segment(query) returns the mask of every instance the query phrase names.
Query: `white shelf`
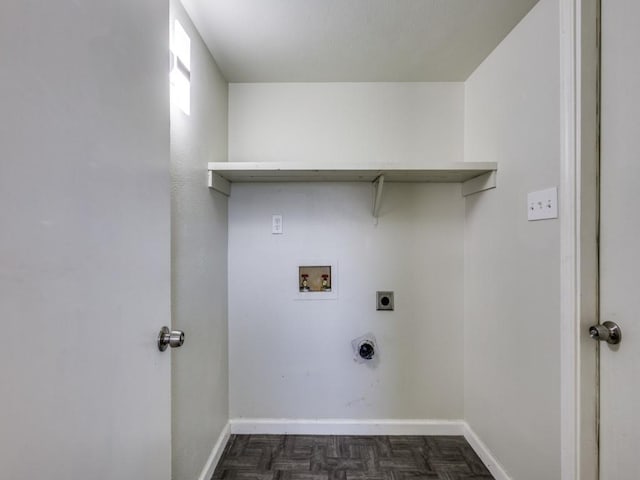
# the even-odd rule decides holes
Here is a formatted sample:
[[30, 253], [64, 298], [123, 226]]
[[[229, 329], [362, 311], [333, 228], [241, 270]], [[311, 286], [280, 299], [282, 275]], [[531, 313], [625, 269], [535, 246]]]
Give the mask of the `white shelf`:
[[238, 182], [375, 182], [376, 192], [372, 214], [377, 217], [382, 196], [383, 183], [395, 182], [414, 183], [452, 183], [459, 182], [463, 183], [462, 192], [464, 196], [496, 187], [497, 162], [460, 162], [432, 165], [427, 168], [397, 164], [363, 165], [351, 164], [317, 164], [282, 162], [210, 162], [208, 166], [209, 172], [209, 187], [228, 195], [230, 194], [230, 183]]
[[325, 164], [319, 165], [285, 162], [212, 162], [207, 165], [210, 171], [230, 182], [373, 182], [381, 175], [385, 176], [385, 182], [463, 182], [487, 173], [497, 171], [497, 163], [493, 162], [478, 163], [468, 162], [444, 163], [426, 168], [422, 167], [389, 164], [373, 165], [339, 165]]

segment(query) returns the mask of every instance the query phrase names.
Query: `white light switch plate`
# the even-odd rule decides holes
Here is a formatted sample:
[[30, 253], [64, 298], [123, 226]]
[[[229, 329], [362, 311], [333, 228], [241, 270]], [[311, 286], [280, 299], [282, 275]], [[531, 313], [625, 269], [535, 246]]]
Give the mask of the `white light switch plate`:
[[557, 188], [553, 186], [553, 188], [529, 193], [527, 201], [528, 215], [528, 220], [531, 221], [547, 219], [558, 218], [558, 203]]
[[272, 215], [272, 234], [282, 234], [283, 232], [283, 224], [282, 215], [274, 215], [276, 214]]

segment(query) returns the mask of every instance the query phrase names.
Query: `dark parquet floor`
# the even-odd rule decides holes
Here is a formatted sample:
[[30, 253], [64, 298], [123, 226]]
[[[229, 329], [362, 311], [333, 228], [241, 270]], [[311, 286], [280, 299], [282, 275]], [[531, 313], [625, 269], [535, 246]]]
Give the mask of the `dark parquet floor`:
[[231, 435], [211, 480], [421, 480], [431, 479], [454, 480], [488, 480], [493, 478], [482, 462], [462, 436], [360, 436], [276, 435]]

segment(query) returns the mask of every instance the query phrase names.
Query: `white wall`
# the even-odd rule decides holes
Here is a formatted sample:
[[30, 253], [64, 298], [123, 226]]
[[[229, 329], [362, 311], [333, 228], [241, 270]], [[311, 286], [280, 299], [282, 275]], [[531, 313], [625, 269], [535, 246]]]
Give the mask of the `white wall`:
[[[307, 418], [416, 418], [459, 419], [462, 414], [462, 373], [463, 201], [459, 185], [386, 184], [379, 225], [375, 226], [371, 214], [373, 190], [371, 184], [234, 184], [230, 200], [229, 221], [230, 417]], [[236, 161], [402, 162], [425, 165], [430, 160], [462, 160], [463, 134], [463, 84], [359, 84], [231, 84], [229, 100], [229, 157]], [[338, 300], [297, 301], [297, 265], [311, 258], [338, 262]], [[353, 363], [351, 340], [370, 331], [379, 340], [379, 362], [374, 366]], [[379, 312], [375, 309], [376, 290], [395, 290], [396, 312]], [[271, 214], [283, 214], [284, 236], [271, 236]]]
[[227, 197], [207, 188], [206, 165], [208, 161], [225, 161], [227, 156], [227, 83], [178, 0], [171, 1], [171, 18], [177, 18], [191, 39], [191, 114], [187, 116], [175, 106], [171, 110], [172, 283], [172, 327], [184, 330], [186, 337], [185, 346], [172, 352], [173, 428], [173, 480], [196, 479], [206, 463], [213, 446], [228, 420], [227, 281]]
[[6, 0], [0, 3], [0, 43], [1, 47], [0, 90], [4, 114], [0, 126], [0, 314], [4, 340], [0, 353], [0, 477], [15, 480], [45, 479], [170, 479], [170, 356], [159, 353], [155, 342], [159, 327], [170, 322], [170, 271], [169, 122], [167, 66], [168, 5], [153, 0], [96, 2]]
[[[463, 201], [458, 184], [387, 184], [379, 225], [375, 227], [371, 215], [372, 187], [368, 184], [234, 184], [229, 210], [230, 388], [231, 417], [306, 418], [420, 418], [459, 419], [462, 414], [462, 369]], [[296, 301], [298, 260], [314, 259], [338, 261], [338, 300]], [[379, 363], [372, 365], [355, 364], [350, 341], [370, 331], [379, 341]], [[396, 310], [392, 313], [375, 311], [375, 290], [395, 290]], [[271, 235], [271, 214], [283, 214], [284, 235]]]
[[464, 88], [462, 83], [273, 83], [269, 84], [231, 84], [229, 90], [230, 99], [229, 120], [229, 161], [295, 161], [299, 162], [402, 163], [420, 166], [428, 162], [463, 161]]
[[559, 310], [559, 220], [527, 222], [526, 192], [559, 185], [559, 17], [557, 1], [542, 0], [470, 77], [466, 83], [465, 142], [466, 161], [499, 161], [498, 189], [468, 198], [466, 206], [465, 251], [465, 418], [515, 480], [560, 479], [560, 473]]

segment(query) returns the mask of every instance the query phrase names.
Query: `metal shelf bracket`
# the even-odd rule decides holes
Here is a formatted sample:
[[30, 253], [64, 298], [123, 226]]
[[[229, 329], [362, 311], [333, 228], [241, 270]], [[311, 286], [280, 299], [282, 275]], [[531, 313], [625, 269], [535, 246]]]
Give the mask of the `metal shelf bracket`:
[[373, 217], [377, 219], [381, 205], [383, 191], [383, 187], [385, 178], [384, 175], [379, 175], [374, 182], [375, 188], [375, 194], [373, 208]]

